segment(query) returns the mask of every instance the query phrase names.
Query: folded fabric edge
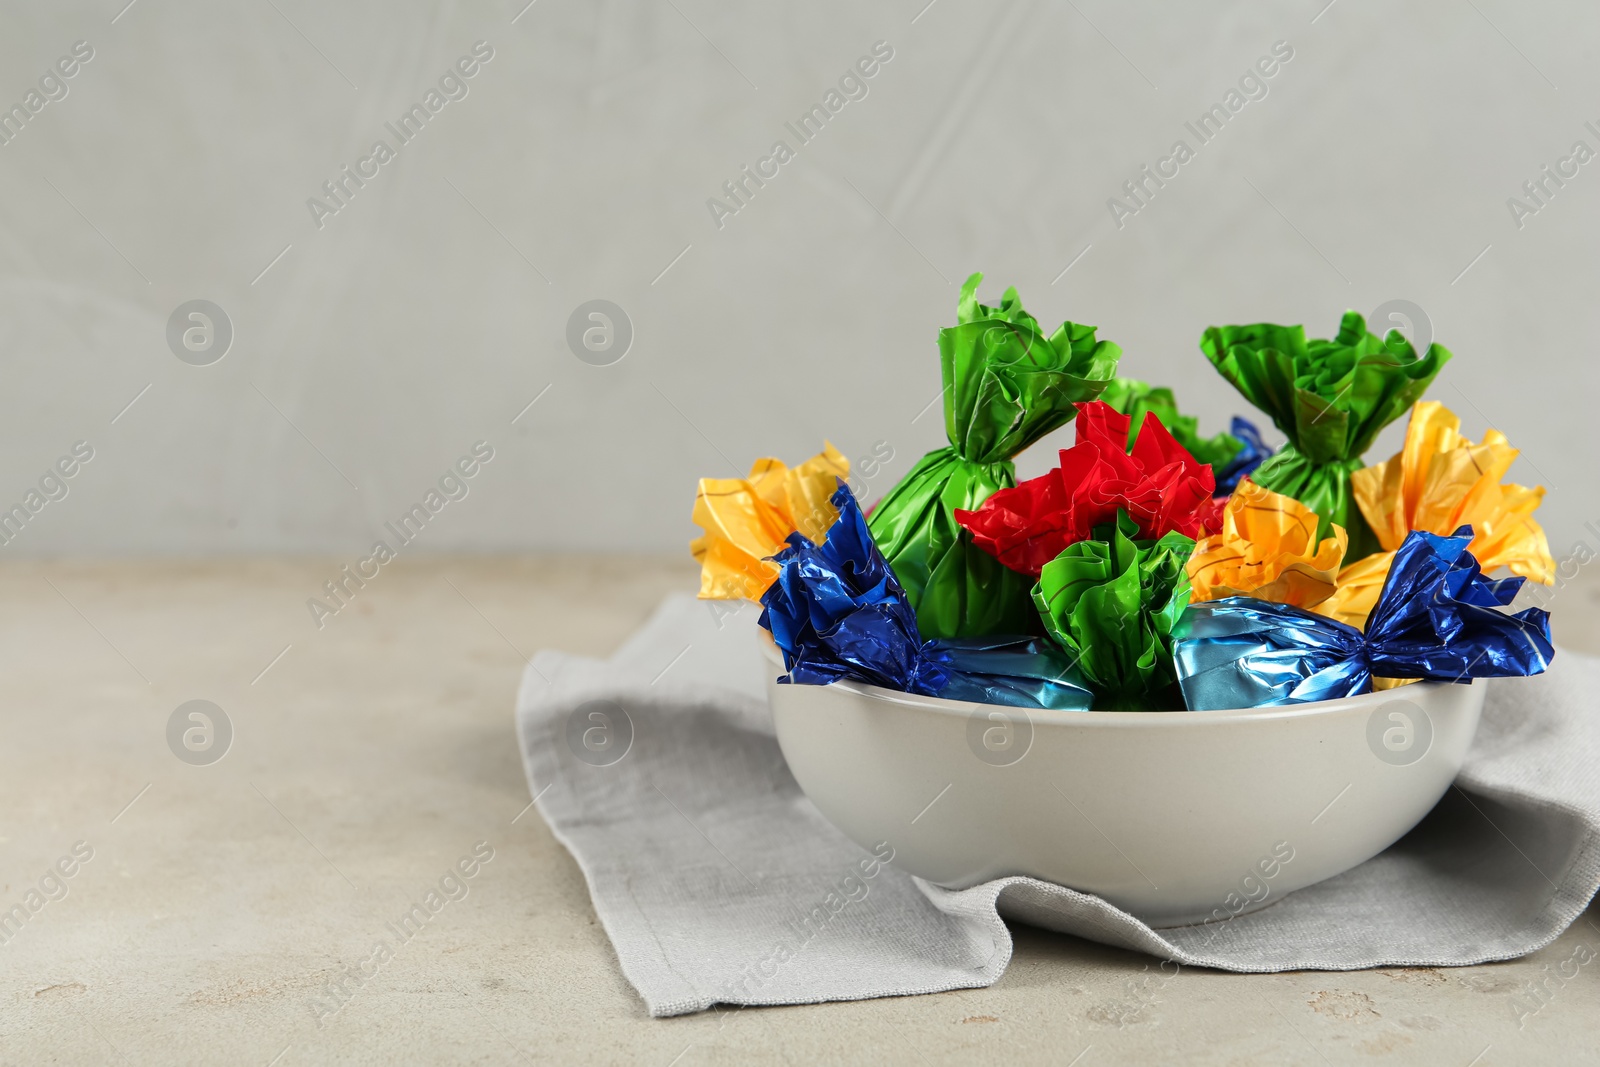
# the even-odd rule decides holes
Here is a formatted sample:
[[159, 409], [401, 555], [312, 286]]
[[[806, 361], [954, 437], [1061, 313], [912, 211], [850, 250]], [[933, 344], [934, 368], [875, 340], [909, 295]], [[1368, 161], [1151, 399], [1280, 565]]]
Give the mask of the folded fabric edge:
[[[1527, 939], [1467, 957], [1445, 954], [1378, 955], [1359, 962], [1310, 955], [1291, 964], [1249, 963], [1184, 948], [1165, 936], [1163, 931], [1204, 929], [1213, 924], [1154, 929], [1098, 897], [1028, 877], [1006, 878], [974, 889], [1002, 886], [995, 905], [1003, 917], [1114, 947], [1140, 952], [1179, 964], [1235, 973], [1280, 973], [1290, 971], [1349, 971], [1388, 967], [1462, 967], [1521, 958], [1547, 947], [1584, 914], [1600, 885], [1600, 836], [1593, 811], [1551, 801], [1535, 801], [1497, 785], [1471, 781], [1465, 771], [1455, 782], [1475, 809], [1474, 793], [1508, 807], [1553, 809], [1586, 828], [1556, 880], [1524, 857], [1553, 888], [1538, 916], [1515, 932]], [[1065, 925], [1060, 911], [1044, 899], [1062, 894], [1074, 902], [1083, 902], [1107, 922], [1099, 931]], [[1521, 849], [1479, 808], [1479, 814], [1520, 853]], [[1295, 899], [1292, 894], [1272, 907], [1281, 907]], [[1082, 923], [1082, 912], [1069, 917]], [[935, 894], [952, 892], [929, 887]]]
[[749, 697], [729, 691], [708, 693], [704, 683], [693, 684], [694, 693], [684, 692], [684, 684], [652, 683], [629, 666], [557, 652], [542, 651], [526, 666], [518, 691], [514, 716], [514, 728], [532, 803], [558, 843], [568, 852], [583, 876], [592, 909], [605, 932], [623, 976], [641, 997], [651, 1017], [661, 1017], [697, 1012], [710, 1007], [717, 1000], [699, 993], [656, 1001], [644, 991], [658, 976], [639, 973], [641, 963], [625, 958], [616, 947], [627, 940], [614, 927], [608, 907], [601, 906], [595, 896], [595, 873], [548, 805], [546, 795], [558, 781], [555, 758], [539, 755], [538, 742], [550, 743], [551, 736], [536, 737], [540, 724], [547, 724], [566, 707], [575, 707], [589, 700], [613, 700], [624, 704], [647, 694], [650, 702], [659, 705], [687, 704], [702, 705], [710, 698], [724, 701], [748, 715], [757, 711]]
[[[1535, 952], [1553, 942], [1586, 911], [1600, 889], [1600, 812], [1553, 800], [1535, 800], [1482, 777], [1468, 764], [1451, 785], [1462, 794], [1485, 821], [1512, 846], [1552, 888], [1543, 908], [1540, 923], [1545, 929], [1531, 946], [1520, 952], [1498, 956], [1492, 959], [1510, 959]], [[1584, 827], [1583, 835], [1573, 849], [1564, 869], [1554, 878], [1536, 865], [1472, 798], [1473, 793], [1512, 809], [1540, 809], [1557, 812]]]
[[[966, 891], [999, 889], [994, 896], [997, 913], [1006, 919], [1112, 947], [1137, 952], [1178, 965], [1239, 974], [1285, 973], [1292, 971], [1343, 972], [1392, 967], [1466, 967], [1521, 958], [1552, 944], [1587, 907], [1587, 902], [1554, 915], [1547, 913], [1537, 925], [1540, 931], [1531, 941], [1467, 957], [1444, 954], [1376, 955], [1359, 962], [1310, 955], [1292, 963], [1246, 962], [1186, 949], [1163, 936], [1165, 930], [1204, 929], [1212, 925], [1226, 926], [1233, 920], [1183, 927], [1152, 928], [1100, 898], [1029, 877], [1013, 876]], [[1064, 915], [1047, 899], [1063, 893], [1087, 902], [1103, 922], [1097, 930], [1081, 924], [1084, 917], [1081, 911]], [[1593, 834], [1579, 851], [1598, 859]], [[1294, 900], [1291, 893], [1285, 900], [1252, 915], [1258, 915]]]
[[[533, 803], [555, 839], [569, 852], [584, 878], [592, 909], [610, 943], [620, 971], [641, 998], [650, 1016], [660, 1018], [702, 1012], [722, 1003], [734, 1006], [780, 1006], [925, 994], [992, 985], [1004, 971], [1010, 957], [1011, 939], [1003, 922], [993, 915], [987, 924], [998, 949], [982, 970], [967, 978], [947, 975], [944, 980], [884, 990], [843, 990], [836, 996], [816, 997], [752, 996], [742, 999], [701, 991], [685, 981], [683, 994], [661, 998], [646, 991], [661, 984], [663, 973], [642, 974], [654, 961], [625, 958], [616, 947], [631, 940], [613, 925], [609, 902], [603, 906], [595, 897], [595, 874], [572, 839], [547, 807], [546, 792], [557, 782], [553, 761], [540, 758], [535, 747], [540, 725], [561, 714], [561, 709], [595, 699], [611, 699], [620, 703], [646, 696], [654, 706], [723, 704], [732, 716], [749, 716], [762, 710], [747, 696], [731, 690], [709, 690], [705, 683], [671, 686], [661, 683], [651, 685], [649, 679], [601, 660], [548, 652], [539, 654], [525, 669], [513, 722]], [[663, 958], [663, 970], [671, 973]]]

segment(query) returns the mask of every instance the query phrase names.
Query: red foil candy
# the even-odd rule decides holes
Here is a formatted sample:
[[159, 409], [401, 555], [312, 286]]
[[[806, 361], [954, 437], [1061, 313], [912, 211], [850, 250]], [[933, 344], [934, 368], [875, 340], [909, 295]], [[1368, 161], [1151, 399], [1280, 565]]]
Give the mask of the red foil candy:
[[1153, 413], [1147, 415], [1130, 454], [1126, 449], [1130, 420], [1100, 400], [1079, 404], [1075, 445], [1060, 452], [1059, 466], [1046, 474], [992, 494], [978, 511], [955, 510], [955, 520], [972, 534], [974, 542], [1009, 568], [1038, 578], [1042, 568], [1070, 544], [1089, 539], [1094, 526], [1115, 521], [1120, 508], [1138, 524], [1138, 539], [1156, 539], [1173, 530], [1195, 539], [1221, 530], [1224, 499], [1213, 500], [1215, 481], [1211, 466], [1201, 463], [1181, 447]]

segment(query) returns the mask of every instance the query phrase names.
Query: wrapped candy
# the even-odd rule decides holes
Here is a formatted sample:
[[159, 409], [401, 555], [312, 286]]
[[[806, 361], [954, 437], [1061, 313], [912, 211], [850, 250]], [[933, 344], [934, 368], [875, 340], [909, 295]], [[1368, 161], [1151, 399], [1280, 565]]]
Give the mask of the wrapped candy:
[[826, 441], [822, 453], [791, 469], [775, 458], [757, 459], [746, 479], [700, 479], [691, 519], [706, 532], [691, 544], [691, 552], [702, 565], [700, 597], [706, 599], [760, 599], [779, 571], [770, 558], [782, 548], [790, 534], [797, 531], [814, 542], [820, 540], [838, 515], [829, 499], [839, 478], [848, 477], [849, 460]]
[[769, 630], [783, 654], [789, 683], [820, 684], [851, 680], [922, 695], [1054, 710], [1088, 710], [1092, 697], [1071, 659], [1037, 637], [996, 637], [987, 639], [922, 641], [911, 602], [870, 535], [856, 499], [842, 480], [831, 500], [840, 515], [819, 545], [796, 532], [776, 558], [779, 575], [763, 597], [759, 624]]
[[1190, 539], [1221, 529], [1222, 503], [1213, 499], [1214, 479], [1210, 467], [1198, 462], [1178, 444], [1153, 412], [1147, 413], [1130, 453], [1127, 448], [1130, 418], [1115, 411], [1107, 403], [1096, 401], [1080, 405], [1074, 446], [1059, 453], [1059, 467], [1013, 488], [998, 490], [977, 511], [956, 510], [955, 519], [971, 533], [974, 543], [1013, 570], [1037, 577], [1045, 565], [1071, 545], [1091, 537], [1093, 528], [1116, 521], [1119, 512], [1131, 517], [1138, 539], [1153, 540], [1173, 530]]
[[1340, 574], [1338, 591], [1315, 610], [1360, 628], [1374, 607], [1397, 548], [1412, 529], [1444, 534], [1469, 524], [1475, 532], [1469, 549], [1486, 572], [1505, 565], [1512, 573], [1546, 585], [1554, 583], [1555, 567], [1544, 532], [1531, 516], [1543, 499], [1544, 488], [1501, 483], [1519, 453], [1499, 432], [1489, 429], [1480, 445], [1460, 435], [1460, 419], [1438, 402], [1419, 402], [1413, 409], [1402, 450], [1386, 461], [1352, 473], [1351, 486], [1357, 503], [1384, 551], [1355, 561]]
[[1518, 577], [1496, 580], [1486, 578], [1468, 548], [1474, 532], [1468, 526], [1447, 537], [1419, 531], [1409, 534], [1398, 550], [1365, 632], [1309, 611], [1243, 596], [1191, 605], [1178, 627], [1174, 653], [1178, 678], [1189, 708], [1201, 710], [1292, 704], [1357, 695], [1372, 690], [1374, 677], [1460, 682], [1476, 678], [1524, 676], [1543, 672], [1554, 655], [1547, 612], [1533, 607], [1512, 615], [1498, 610], [1512, 601], [1525, 579]]
[[1196, 603], [1234, 596], [1247, 596], [1308, 609], [1333, 596], [1346, 547], [1346, 532], [1335, 524], [1330, 536], [1319, 541], [1316, 536], [1319, 523], [1317, 514], [1296, 500], [1262, 489], [1246, 478], [1229, 499], [1223, 514], [1221, 532], [1200, 540], [1186, 566]]
[[1418, 399], [1451, 355], [1447, 349], [1433, 343], [1421, 358], [1397, 330], [1382, 339], [1367, 331], [1362, 315], [1347, 311], [1335, 339], [1306, 341], [1302, 327], [1267, 324], [1207, 328], [1200, 346], [1215, 367], [1251, 403], [1266, 413], [1288, 438], [1286, 446], [1256, 469], [1251, 478], [1264, 488], [1298, 499], [1320, 515], [1324, 537], [1329, 523], [1345, 527], [1352, 559], [1377, 551], [1377, 541], [1351, 496], [1350, 473], [1362, 467], [1361, 457], [1380, 431]]
[[1113, 376], [1121, 348], [1095, 337], [1095, 328], [1067, 322], [1049, 336], [1022, 306], [1014, 288], [1006, 291], [999, 308], [979, 304], [975, 293], [983, 275], [974, 273], [961, 288], [957, 325], [939, 331], [945, 425], [951, 446], [928, 453], [875, 505], [869, 527], [915, 609], [921, 633], [932, 638], [1027, 632], [1032, 622], [1025, 580], [976, 547], [955, 520], [955, 509], [977, 508], [996, 490], [1016, 484], [1011, 457], [1073, 417], [1073, 403], [1095, 398]]
[[1109, 710], [1165, 710], [1181, 708], [1172, 658], [1172, 633], [1189, 600], [1189, 584], [1184, 568], [1195, 541], [1174, 531], [1156, 540], [1133, 540], [1140, 527], [1124, 512], [1095, 533], [1095, 539], [1074, 542], [1044, 566], [1031, 595], [1049, 634], [1077, 661], [1096, 696], [1094, 708]]

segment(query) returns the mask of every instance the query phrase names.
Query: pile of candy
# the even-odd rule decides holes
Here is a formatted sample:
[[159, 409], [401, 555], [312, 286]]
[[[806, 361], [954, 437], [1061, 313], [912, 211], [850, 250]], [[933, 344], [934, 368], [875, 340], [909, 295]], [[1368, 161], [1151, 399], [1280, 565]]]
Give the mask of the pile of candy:
[[[1545, 491], [1501, 482], [1518, 453], [1492, 429], [1478, 445], [1459, 434], [1459, 420], [1440, 404], [1419, 399], [1451, 354], [1435, 343], [1421, 357], [1397, 330], [1380, 339], [1351, 311], [1332, 340], [1307, 340], [1302, 328], [1264, 324], [1208, 328], [1199, 345], [1214, 367], [1288, 438], [1274, 455], [1251, 423], [1235, 417], [1230, 432], [1202, 439], [1195, 418], [1179, 414], [1171, 391], [1115, 377], [1122, 349], [1071, 321], [1047, 335], [1010, 288], [997, 308], [978, 303], [976, 273], [962, 286], [957, 324], [939, 332], [947, 447], [928, 453], [864, 516], [847, 483], [849, 462], [831, 446], [793, 470], [773, 458], [759, 460], [746, 479], [702, 479], [692, 518], [706, 532], [691, 547], [702, 565], [702, 598], [756, 598], [794, 684], [825, 684], [848, 679], [915, 694], [1054, 710], [1195, 710], [1289, 704], [1338, 698], [1418, 680], [1457, 682], [1540, 673], [1554, 656], [1546, 611], [1503, 612], [1527, 578], [1551, 585], [1555, 569], [1542, 528], [1531, 518]], [[1012, 459], [1036, 440], [1074, 419], [1077, 439], [1047, 474], [1017, 484]], [[1380, 430], [1410, 409], [1403, 451], [1370, 468], [1360, 459]], [[1483, 572], [1501, 567], [1516, 577], [1489, 579]]]

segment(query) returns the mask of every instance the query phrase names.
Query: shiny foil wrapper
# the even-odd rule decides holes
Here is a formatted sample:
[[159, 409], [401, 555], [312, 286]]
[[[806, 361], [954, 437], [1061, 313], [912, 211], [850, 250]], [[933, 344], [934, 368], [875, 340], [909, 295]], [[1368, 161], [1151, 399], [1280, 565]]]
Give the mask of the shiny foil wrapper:
[[1095, 327], [1066, 322], [1049, 334], [1022, 306], [1015, 288], [1007, 289], [998, 308], [981, 304], [976, 297], [982, 274], [972, 274], [961, 288], [956, 325], [939, 331], [943, 412], [949, 446], [926, 454], [874, 507], [869, 526], [915, 609], [921, 631], [928, 639], [1026, 633], [1033, 627], [1028, 579], [1006, 568], [978, 547], [955, 520], [956, 509], [977, 509], [994, 491], [1016, 485], [1012, 457], [1074, 416], [1076, 402], [1094, 399], [1112, 378], [1122, 350], [1113, 343], [1097, 339]]
[[1207, 328], [1200, 346], [1215, 368], [1252, 404], [1268, 415], [1289, 440], [1284, 448], [1256, 468], [1251, 478], [1262, 487], [1302, 501], [1323, 520], [1318, 537], [1326, 537], [1330, 523], [1345, 527], [1353, 560], [1379, 550], [1376, 538], [1352, 497], [1350, 478], [1379, 432], [1416, 402], [1452, 354], [1435, 343], [1421, 357], [1397, 330], [1381, 339], [1367, 330], [1363, 317], [1354, 311], [1345, 313], [1335, 338], [1307, 340], [1303, 327], [1267, 323]]
[[1172, 389], [1165, 387], [1153, 387], [1141, 381], [1119, 377], [1102, 393], [1100, 399], [1132, 420], [1127, 447], [1131, 451], [1146, 414], [1155, 414], [1180, 446], [1198, 461], [1211, 467], [1215, 478], [1215, 495], [1225, 497], [1232, 493], [1239, 482], [1274, 453], [1265, 443], [1257, 427], [1246, 419], [1234, 416], [1229, 431], [1208, 438], [1200, 436], [1197, 417], [1180, 414]]
[[1554, 655], [1547, 612], [1533, 607], [1514, 614], [1498, 610], [1510, 604], [1525, 579], [1518, 577], [1496, 580], [1485, 577], [1469, 550], [1472, 528], [1463, 527], [1450, 537], [1415, 531], [1401, 544], [1365, 631], [1296, 607], [1241, 596], [1191, 605], [1176, 631], [1174, 658], [1180, 685], [1191, 711], [1293, 704], [1341, 698], [1372, 691], [1375, 677], [1465, 683], [1477, 678], [1528, 676], [1545, 671]]
[[1183, 415], [1179, 412], [1173, 391], [1166, 387], [1153, 387], [1142, 381], [1118, 377], [1101, 395], [1100, 400], [1130, 419], [1126, 451], [1132, 451], [1146, 414], [1154, 414], [1178, 444], [1196, 460], [1213, 468], [1214, 474], [1226, 468], [1245, 447], [1245, 442], [1230, 433], [1220, 433], [1208, 438], [1200, 436], [1197, 417]]
[[871, 536], [854, 496], [841, 480], [832, 501], [840, 516], [819, 545], [796, 533], [776, 557], [777, 577], [762, 599], [764, 609], [759, 619], [783, 654], [789, 684], [825, 684], [849, 679], [917, 695], [1057, 710], [1087, 710], [1093, 697], [1071, 659], [1038, 638], [1025, 636], [923, 641], [911, 603]]

